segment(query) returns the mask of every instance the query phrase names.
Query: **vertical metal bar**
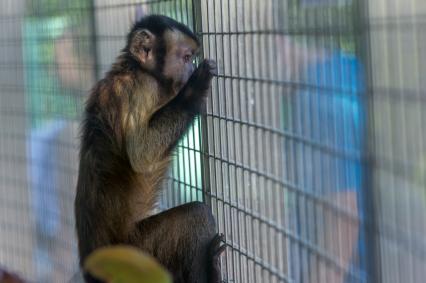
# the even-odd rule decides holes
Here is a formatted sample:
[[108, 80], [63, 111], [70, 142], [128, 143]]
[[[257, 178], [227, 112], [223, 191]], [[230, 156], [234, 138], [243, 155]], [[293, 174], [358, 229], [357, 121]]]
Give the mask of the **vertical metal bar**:
[[[333, 121], [335, 129], [333, 133], [334, 137], [333, 145], [337, 151], [340, 147], [345, 144], [346, 135], [347, 121], [344, 120], [349, 110], [344, 108], [343, 101], [341, 98], [336, 105], [332, 105], [332, 113], [336, 112]], [[332, 226], [336, 225], [337, 234], [333, 241], [337, 243], [337, 247], [336, 252], [331, 248], [332, 255], [338, 259], [343, 259], [342, 251], [351, 239], [342, 239], [342, 235], [349, 230], [344, 231], [346, 225], [342, 225], [341, 221], [350, 221], [347, 219], [340, 220], [345, 217], [340, 211], [340, 209], [344, 209], [339, 199], [332, 205], [336, 205], [339, 209], [339, 211], [333, 218]], [[337, 24], [337, 32], [332, 35], [331, 41], [337, 41], [336, 45], [337, 45], [339, 52], [342, 52], [341, 40], [344, 35], [348, 35], [352, 32], [347, 27], [342, 19], [343, 10], [335, 11], [330, 16], [338, 21], [329, 26], [329, 30], [332, 32]], [[339, 57], [338, 67], [334, 66], [336, 63], [332, 61], [332, 65], [329, 70], [331, 77], [335, 77], [337, 72], [341, 75], [335, 87], [333, 82], [331, 86], [333, 93], [326, 95], [331, 95], [330, 100], [332, 101], [335, 96], [348, 96], [353, 94], [351, 93], [345, 93], [343, 84], [344, 80], [343, 76], [349, 72], [342, 68], [342, 61]], [[341, 178], [344, 178], [340, 172], [345, 170], [348, 157], [346, 155], [342, 156], [333, 156], [333, 161], [332, 163], [338, 173], [334, 177], [333, 186], [332, 191], [339, 191], [341, 184]], [[334, 165], [334, 159], [344, 160], [344, 165]], [[338, 272], [344, 279], [347, 273], [344, 269], [339, 269]], [[351, 258], [347, 261], [343, 267], [346, 268], [350, 267], [351, 263]], [[345, 133], [340, 137], [339, 133]], [[326, 230], [331, 228], [326, 226]], [[346, 149], [342, 150], [346, 153]]]
[[[229, 202], [229, 218], [227, 218], [225, 208], [224, 211], [224, 222], [228, 222], [229, 227], [228, 233], [230, 237], [229, 241], [231, 244], [230, 254], [231, 259], [230, 260], [231, 264], [230, 268], [232, 271], [232, 278], [234, 281], [237, 275], [235, 269], [235, 255], [237, 251], [235, 247], [235, 242], [233, 230], [234, 224], [232, 213], [233, 208], [232, 205], [232, 195], [231, 191], [234, 187], [231, 184], [230, 174], [231, 175], [229, 162], [230, 156], [229, 145], [228, 124], [232, 122], [227, 119], [222, 119], [222, 117], [228, 118], [227, 108], [229, 102], [227, 99], [228, 90], [227, 92], [226, 84], [229, 79], [222, 77], [222, 83], [218, 84], [218, 89], [221, 89], [223, 97], [223, 101], [220, 101], [223, 106], [219, 106], [219, 114], [222, 107], [224, 115], [220, 118], [224, 125], [225, 129], [221, 130], [221, 137], [223, 133], [224, 149], [221, 145], [221, 159], [223, 160], [221, 165], [222, 181], [222, 194], [224, 198], [224, 205]], [[223, 12], [224, 6], [222, 0], [216, 0], [219, 6], [220, 24], [220, 29], [217, 33], [221, 40], [221, 54], [217, 54], [216, 58], [222, 57], [223, 61], [223, 75], [226, 75], [227, 70], [226, 65], [225, 39], [227, 35], [224, 35], [225, 30], [223, 18]], [[227, 199], [225, 197], [225, 189], [227, 186]], [[224, 231], [228, 230], [226, 227]]]
[[360, 225], [365, 232], [365, 259], [360, 259], [360, 261], [365, 260], [363, 264], [367, 274], [367, 282], [376, 283], [380, 283], [382, 279], [380, 269], [380, 254], [377, 224], [375, 185], [374, 183], [375, 173], [375, 160], [374, 151], [375, 153], [374, 120], [374, 103], [373, 82], [371, 60], [370, 29], [369, 20], [369, 0], [358, 1], [358, 5], [355, 7], [354, 26], [357, 32], [356, 47], [356, 52], [364, 64], [365, 76], [365, 89], [362, 95], [362, 106], [364, 117], [363, 124], [362, 164], [362, 174], [363, 178], [362, 183], [362, 200], [364, 212], [364, 216]]
[[91, 21], [90, 20], [91, 26], [91, 32], [92, 32], [91, 36], [92, 52], [94, 68], [93, 67], [94, 77], [96, 81], [100, 78], [100, 74], [99, 55], [97, 43], [97, 27], [96, 18], [97, 20], [96, 14], [95, 1], [97, 0], [92, 0], [90, 3]]
[[[222, 107], [221, 94], [224, 95], [219, 81], [225, 79], [222, 74], [222, 78], [218, 77], [216, 86], [217, 92], [217, 98], [216, 105], [212, 104], [212, 114], [216, 110], [218, 126], [217, 131], [220, 134], [217, 140], [218, 144], [218, 152], [219, 156], [217, 156], [219, 165], [219, 175], [220, 183], [217, 182], [217, 176], [216, 179], [216, 192], [221, 194], [222, 199], [220, 199], [222, 211], [221, 216], [218, 220], [222, 220], [223, 226], [223, 231], [226, 237], [231, 236], [230, 240], [226, 239], [226, 242], [231, 243], [229, 248], [225, 252], [225, 270], [227, 275], [229, 276], [233, 265], [232, 258], [234, 251], [234, 247], [232, 243], [232, 234], [228, 230], [226, 215], [227, 209], [231, 209], [230, 203], [226, 200], [225, 188], [226, 180], [224, 170], [224, 165], [226, 165], [226, 158], [224, 155], [224, 150], [222, 135], [224, 131], [221, 129], [222, 122], [227, 122], [221, 117], [225, 117], [226, 115], [222, 116]], [[213, 55], [216, 60], [220, 59], [219, 54], [220, 43], [218, 43], [218, 37], [221, 36], [222, 31], [220, 28], [223, 28], [222, 23], [217, 20], [218, 15], [221, 10], [221, 7], [218, 8], [219, 4], [219, 0], [217, 1], [213, 1], [213, 14], [214, 16], [212, 20], [214, 25], [214, 50]], [[233, 278], [234, 274], [232, 273], [231, 281]], [[221, 27], [219, 28], [219, 22]], [[232, 260], [229, 260], [230, 256]], [[218, 67], [220, 66], [218, 62]]]
[[[325, 219], [328, 208], [327, 205], [313, 201], [314, 210], [318, 209], [318, 213], [314, 212], [313, 221], [314, 231], [318, 231], [313, 236], [315, 244], [320, 247], [322, 246], [326, 246], [327, 239], [327, 235], [324, 235], [324, 230], [326, 220]], [[325, 165], [322, 157], [320, 162], [315, 163], [315, 153], [318, 149], [312, 146], [309, 146], [311, 155], [310, 160], [314, 166], [320, 163], [320, 168], [316, 168], [319, 172], [318, 181], [315, 180], [315, 188], [308, 188], [318, 192], [322, 196], [326, 195], [326, 189], [325, 178], [328, 178], [324, 172]], [[322, 263], [323, 259], [316, 253], [310, 255], [313, 257], [314, 263], [310, 270], [311, 274], [315, 269], [315, 274], [319, 278], [318, 282], [324, 282], [323, 278], [325, 278], [325, 282], [329, 282], [329, 273], [326, 268], [324, 276], [322, 274], [321, 266], [327, 266]], [[316, 111], [312, 111], [309, 121], [312, 130], [315, 131], [316, 127], [321, 128], [321, 122], [326, 114], [319, 109]], [[328, 95], [323, 93], [317, 88], [316, 88], [309, 92], [309, 100], [314, 106], [312, 107], [318, 107], [321, 102], [321, 96]], [[317, 52], [323, 48], [325, 49], [324, 40], [319, 33], [314, 35], [316, 36], [313, 44], [314, 52]], [[315, 13], [314, 22], [316, 26], [320, 26], [322, 20], [325, 16], [326, 12], [323, 9], [319, 14], [319, 20], [317, 13]], [[318, 137], [314, 134], [311, 134], [312, 137]], [[325, 131], [325, 135], [327, 135], [329, 131]], [[304, 169], [306, 171], [306, 164]]]
[[[251, 218], [249, 239], [251, 240], [251, 251], [253, 255], [253, 268], [250, 270], [252, 275], [253, 282], [261, 282], [261, 280], [257, 280], [256, 274], [257, 276], [256, 247], [254, 223], [259, 220], [257, 220], [252, 217]], [[244, 75], [247, 77], [253, 76], [253, 74], [249, 74], [249, 70], [251, 70], [250, 65], [254, 59], [256, 54], [254, 54], [253, 49], [255, 41], [253, 35], [244, 35], [245, 38], [250, 37], [247, 45], [247, 40], [245, 47], [246, 63], [244, 71], [245, 71]], [[252, 182], [253, 178], [253, 173], [249, 172], [248, 171], [248, 175], [250, 187], [250, 212], [253, 213], [255, 204], [254, 195], [253, 191], [259, 187], [258, 183]], [[247, 123], [253, 122], [250, 118], [252, 111], [250, 108], [250, 104], [252, 100], [250, 96], [250, 90], [248, 86], [249, 82], [248, 81], [244, 81], [246, 97], [246, 115]], [[254, 30], [253, 11], [253, 1], [249, 0], [247, 3], [246, 9], [243, 11], [248, 13], [247, 18], [250, 24], [244, 28], [247, 30]], [[250, 146], [252, 136], [251, 135], [251, 126], [246, 125], [247, 149], [247, 163], [250, 164], [251, 160], [252, 152]], [[253, 155], [256, 156], [256, 147], [253, 150]], [[255, 81], [250, 83], [253, 84], [253, 88], [254, 90]], [[256, 175], [256, 181], [258, 180]]]
[[[244, 282], [242, 279], [241, 256], [241, 245], [240, 228], [242, 224], [238, 221], [240, 213], [239, 189], [242, 184], [238, 185], [238, 173], [237, 166], [233, 165], [232, 168], [229, 172], [229, 187], [235, 189], [235, 213], [236, 217], [235, 222], [231, 222], [231, 230], [235, 227], [237, 240], [233, 237], [232, 241], [237, 244], [239, 248], [235, 255], [234, 264], [234, 281], [237, 276], [235, 270], [236, 261], [238, 261], [238, 282]], [[227, 31], [230, 33], [229, 38], [229, 48], [228, 52], [229, 60], [229, 73], [231, 76], [234, 74], [234, 70], [237, 66], [233, 66], [234, 58], [233, 60], [233, 55], [237, 53], [238, 49], [238, 42], [236, 46], [233, 46], [233, 35], [230, 34], [233, 30], [233, 25], [231, 19], [228, 19]], [[227, 93], [231, 92], [230, 93], [230, 105], [232, 120], [236, 120], [237, 112], [235, 109], [235, 105], [234, 96], [237, 95], [233, 93], [234, 87], [236, 80], [230, 77], [230, 87]], [[232, 125], [232, 135], [231, 137], [233, 145], [232, 150], [235, 162], [237, 162], [237, 145], [236, 147], [237, 140], [236, 129], [237, 123], [233, 122]], [[227, 0], [228, 17], [231, 17], [233, 11], [231, 9], [230, 0]], [[234, 176], [234, 183], [231, 183], [230, 177], [232, 169]], [[236, 14], [235, 17], [235, 21], [238, 21], [238, 16], [237, 9], [235, 9]], [[230, 158], [229, 153], [227, 158]], [[232, 209], [231, 211], [231, 218], [232, 216]]]
[[[240, 57], [245, 58], [247, 57], [246, 44], [240, 44], [244, 39], [245, 35], [239, 33], [244, 28], [239, 23], [239, 19], [243, 24], [245, 21], [245, 13], [241, 13], [241, 18], [238, 14], [239, 6], [244, 11], [246, 11], [243, 0], [242, 2], [235, 1], [235, 5], [234, 8], [236, 12], [235, 23], [236, 37], [237, 47], [236, 45], [237, 53], [237, 74], [240, 74], [244, 71], [246, 71], [246, 64], [238, 64], [242, 61], [247, 64], [247, 60], [241, 60]], [[251, 219], [247, 212], [249, 211], [250, 193], [248, 190], [250, 186], [249, 182], [246, 182], [246, 171], [242, 168], [240, 168], [241, 174], [241, 180], [243, 205], [242, 209], [243, 227], [243, 234], [246, 251], [249, 251], [249, 233], [250, 225], [248, 223]], [[239, 112], [240, 120], [243, 120], [247, 115], [247, 111], [243, 107], [244, 99], [247, 95], [247, 90], [246, 83], [237, 78], [237, 92], [239, 96], [237, 103]], [[244, 146], [245, 142], [244, 129], [245, 126], [241, 123], [239, 123], [239, 129], [238, 133], [240, 138], [239, 151], [241, 164], [244, 164], [245, 158], [245, 151]], [[245, 280], [240, 282], [250, 282], [250, 271], [249, 266], [250, 260], [248, 256], [244, 254], [245, 264], [245, 270], [241, 270], [244, 272]]]
[[[202, 157], [201, 168], [202, 179], [203, 201], [211, 207], [212, 203], [211, 196], [212, 194], [211, 187], [209, 157], [209, 144], [207, 126], [207, 115], [200, 115], [198, 119], [199, 119], [199, 124], [201, 128], [201, 153]], [[200, 45], [200, 58], [204, 58], [204, 43], [203, 41], [204, 37], [202, 34], [203, 30], [202, 21], [202, 16], [201, 0], [192, 0], [192, 7], [193, 15], [192, 17], [194, 30], [197, 35], [199, 35]]]

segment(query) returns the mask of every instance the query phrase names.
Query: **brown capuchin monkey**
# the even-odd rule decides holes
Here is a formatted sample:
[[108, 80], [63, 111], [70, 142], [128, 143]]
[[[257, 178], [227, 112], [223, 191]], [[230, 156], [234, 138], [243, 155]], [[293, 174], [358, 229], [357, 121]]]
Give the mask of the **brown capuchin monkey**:
[[[216, 233], [215, 222], [208, 205], [198, 202], [189, 203], [152, 216], [163, 179], [167, 172], [176, 145], [193, 121], [195, 116], [203, 111], [211, 80], [217, 69], [213, 61], [205, 60], [194, 70], [192, 61], [200, 45], [196, 36], [184, 25], [164, 16], [153, 15], [145, 17], [135, 24], [128, 36], [127, 44], [107, 75], [95, 85], [87, 102], [82, 130], [79, 173], [75, 206], [76, 225], [81, 266], [89, 254], [99, 247], [118, 244], [128, 244], [138, 247], [152, 255], [171, 272], [175, 283], [189, 283], [220, 282], [219, 255], [224, 249], [221, 236]], [[86, 282], [99, 282], [86, 273]]]

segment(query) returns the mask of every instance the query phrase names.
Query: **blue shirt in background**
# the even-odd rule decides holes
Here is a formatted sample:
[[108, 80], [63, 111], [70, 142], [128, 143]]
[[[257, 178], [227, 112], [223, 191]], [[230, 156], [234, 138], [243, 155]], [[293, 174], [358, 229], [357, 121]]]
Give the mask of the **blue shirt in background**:
[[[321, 197], [341, 192], [356, 192], [360, 222], [360, 228], [357, 248], [354, 248], [353, 260], [350, 267], [352, 273], [357, 274], [356, 278], [351, 278], [348, 273], [346, 282], [365, 282], [364, 253], [363, 209], [361, 184], [362, 178], [361, 155], [364, 118], [361, 101], [364, 90], [364, 78], [362, 65], [355, 56], [341, 51], [334, 51], [326, 58], [318, 61], [308, 67], [305, 80], [307, 86], [298, 91], [292, 96], [290, 122], [293, 134], [300, 137], [302, 141], [295, 144], [296, 164], [296, 182], [301, 189]], [[300, 237], [305, 238], [315, 244], [315, 228], [306, 226], [314, 226], [320, 224], [312, 224], [312, 218], [320, 216], [313, 214], [311, 215], [305, 210], [303, 217], [297, 216], [296, 225], [296, 230]], [[296, 281], [303, 281], [306, 275], [300, 274], [309, 271], [300, 267], [306, 262], [304, 252], [297, 251], [299, 259], [297, 275]], [[297, 203], [295, 215], [300, 215], [303, 204]]]

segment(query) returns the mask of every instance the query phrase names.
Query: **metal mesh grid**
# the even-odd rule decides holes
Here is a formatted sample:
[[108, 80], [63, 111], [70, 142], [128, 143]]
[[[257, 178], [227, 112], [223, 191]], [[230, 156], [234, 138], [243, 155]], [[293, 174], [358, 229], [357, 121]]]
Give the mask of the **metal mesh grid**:
[[148, 13], [162, 13], [183, 22], [196, 31], [203, 43], [203, 56], [217, 61], [219, 71], [214, 80], [206, 114], [199, 118], [180, 144], [160, 204], [162, 209], [193, 200], [202, 200], [210, 204], [229, 246], [222, 260], [223, 281], [232, 282], [422, 282], [426, 272], [426, 244], [423, 236], [426, 231], [426, 164], [423, 67], [426, 60], [424, 54], [426, 4], [421, 0], [132, 0], [41, 0], [35, 1], [5, 0], [0, 6], [0, 264], [38, 282], [67, 282], [77, 271], [72, 205], [77, 172], [78, 126], [83, 101], [89, 88], [109, 67], [123, 45], [130, 25], [138, 18]]
[[365, 277], [361, 264], [366, 259], [354, 248], [359, 234], [363, 230], [356, 204], [361, 194], [361, 186], [355, 183], [361, 179], [358, 171], [361, 164], [361, 146], [358, 136], [363, 134], [362, 125], [356, 127], [353, 120], [361, 124], [362, 90], [358, 86], [361, 70], [345, 70], [354, 67], [357, 48], [355, 19], [359, 8], [352, 2], [345, 3], [289, 1], [223, 1], [207, 1], [202, 7], [205, 56], [216, 59], [220, 66], [207, 116], [208, 148], [206, 154], [209, 161], [212, 207], [219, 221], [219, 229], [225, 233], [230, 247], [224, 260], [225, 278], [230, 282], [342, 282], [346, 280], [362, 283]]
[[425, 105], [425, 82], [422, 78], [425, 72], [424, 65], [425, 60], [424, 51], [426, 41], [425, 23], [426, 7], [424, 1], [408, 1], [404, 3], [397, 1], [377, 1], [369, 4], [370, 26], [370, 74], [371, 85], [370, 108], [375, 118], [370, 122], [371, 131], [370, 151], [375, 159], [372, 168], [372, 184], [374, 188], [374, 206], [376, 217], [375, 234], [377, 266], [377, 280], [384, 282], [424, 282], [426, 260], [426, 244], [424, 236], [426, 230], [425, 175]]

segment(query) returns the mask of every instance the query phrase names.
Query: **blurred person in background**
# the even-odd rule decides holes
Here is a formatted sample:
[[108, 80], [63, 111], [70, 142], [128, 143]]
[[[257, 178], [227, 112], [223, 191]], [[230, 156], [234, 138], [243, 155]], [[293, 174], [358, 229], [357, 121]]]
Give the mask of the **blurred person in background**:
[[[330, 37], [325, 37], [330, 41], [325, 44], [317, 37], [303, 36], [303, 27], [301, 36], [281, 35], [277, 36], [278, 55], [286, 69], [284, 76], [286, 81], [296, 82], [286, 97], [285, 114], [285, 129], [301, 139], [285, 149], [286, 154], [294, 156], [294, 169], [296, 177], [295, 182], [298, 188], [313, 199], [302, 197], [300, 193], [296, 193], [296, 197], [289, 201], [291, 225], [299, 237], [318, 249], [313, 251], [296, 244], [290, 246], [291, 261], [291, 278], [298, 282], [333, 282], [337, 283], [358, 282], [366, 282], [365, 265], [365, 244], [364, 240], [361, 154], [364, 129], [362, 98], [365, 86], [363, 66], [351, 48], [344, 48]], [[331, 262], [324, 258], [331, 257]], [[352, 41], [348, 46], [355, 45]]]
[[75, 256], [71, 247], [66, 247], [64, 243], [71, 242], [74, 235], [73, 217], [71, 197], [74, 190], [76, 181], [73, 177], [77, 171], [77, 158], [78, 152], [76, 144], [77, 138], [78, 114], [82, 106], [83, 96], [88, 90], [94, 79], [93, 66], [90, 59], [80, 57], [82, 48], [75, 45], [77, 33], [73, 29], [65, 17], [45, 18], [29, 19], [25, 26], [24, 37], [29, 43], [25, 45], [24, 56], [26, 76], [27, 107], [30, 114], [29, 119], [30, 128], [27, 143], [27, 150], [30, 157], [29, 168], [29, 182], [31, 187], [32, 203], [34, 214], [36, 240], [34, 250], [34, 259], [37, 282], [58, 282], [64, 280], [66, 270], [57, 269], [57, 258], [67, 258], [71, 261]]

